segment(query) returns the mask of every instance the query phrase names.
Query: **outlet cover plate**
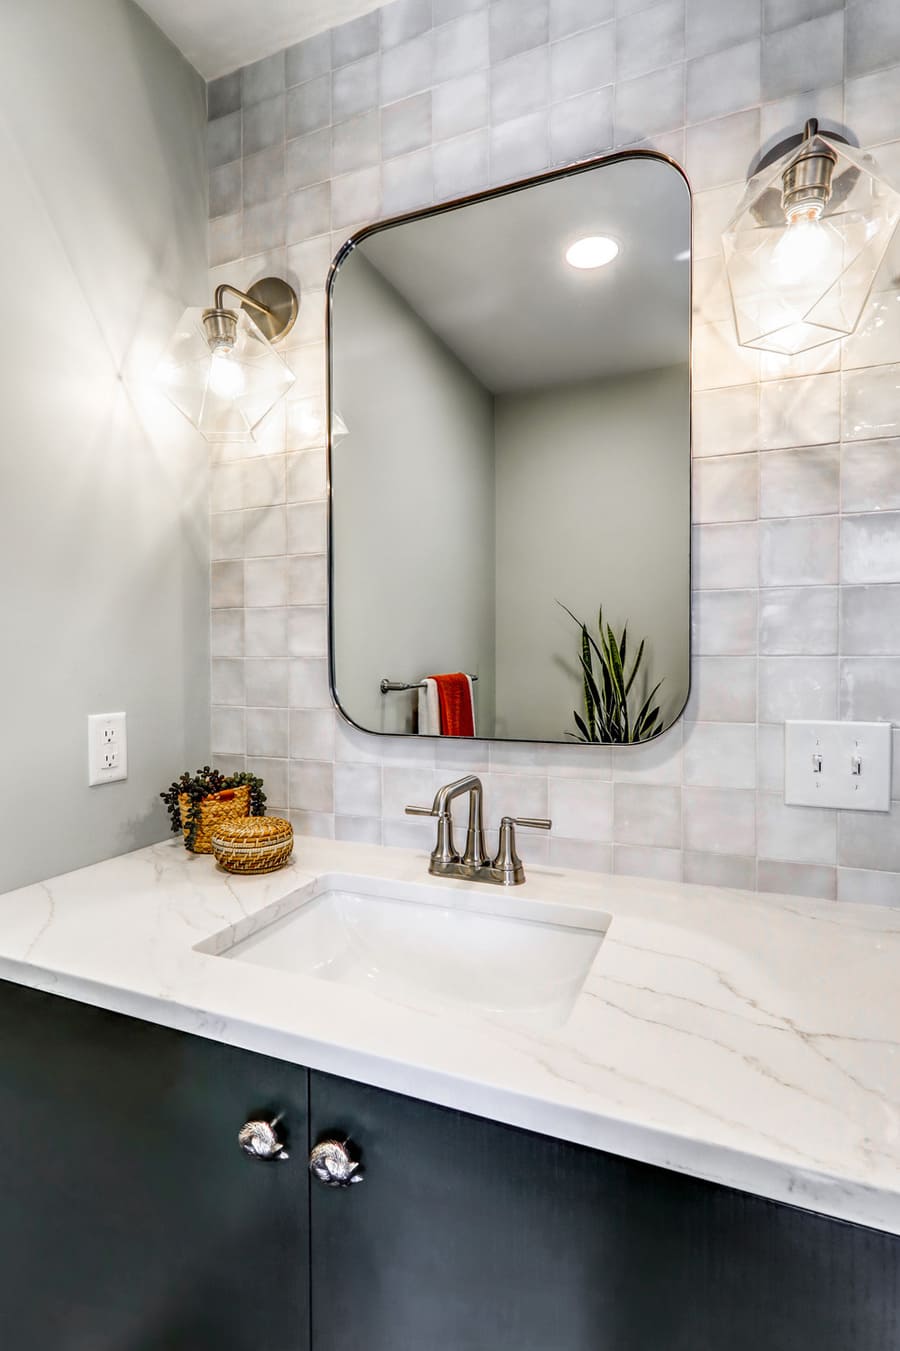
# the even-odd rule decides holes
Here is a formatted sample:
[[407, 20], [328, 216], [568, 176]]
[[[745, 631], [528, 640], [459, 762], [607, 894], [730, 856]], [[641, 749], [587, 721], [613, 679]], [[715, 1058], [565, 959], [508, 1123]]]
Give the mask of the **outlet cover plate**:
[[89, 785], [95, 786], [127, 779], [127, 738], [126, 713], [122, 713], [88, 715], [88, 741]]
[[785, 723], [785, 800], [786, 804], [875, 811], [889, 811], [891, 803], [891, 766], [892, 728], [890, 723], [868, 723], [794, 721]]

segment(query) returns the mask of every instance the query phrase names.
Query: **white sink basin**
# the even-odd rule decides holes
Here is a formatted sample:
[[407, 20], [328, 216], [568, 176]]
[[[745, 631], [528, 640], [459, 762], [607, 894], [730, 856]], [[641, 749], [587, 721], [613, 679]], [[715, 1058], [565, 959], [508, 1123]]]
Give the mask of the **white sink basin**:
[[500, 1019], [530, 1026], [558, 1026], [567, 1018], [589, 972], [610, 923], [610, 915], [520, 897], [489, 886], [460, 890], [330, 873], [277, 904], [277, 914], [266, 924], [264, 913], [256, 918], [255, 933], [219, 935], [199, 947], [224, 957], [366, 990], [394, 1002], [431, 1006], [462, 1005]]

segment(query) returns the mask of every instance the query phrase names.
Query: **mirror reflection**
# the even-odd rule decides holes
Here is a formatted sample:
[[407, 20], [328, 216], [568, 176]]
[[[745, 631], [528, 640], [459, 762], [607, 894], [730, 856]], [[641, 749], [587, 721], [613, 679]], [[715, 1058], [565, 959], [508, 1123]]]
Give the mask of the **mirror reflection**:
[[637, 742], [657, 735], [681, 714], [688, 694], [690, 645], [690, 194], [681, 172], [662, 156], [635, 154], [608, 159], [363, 232], [340, 256], [330, 286], [332, 680], [336, 699], [354, 724], [375, 732], [549, 741]]

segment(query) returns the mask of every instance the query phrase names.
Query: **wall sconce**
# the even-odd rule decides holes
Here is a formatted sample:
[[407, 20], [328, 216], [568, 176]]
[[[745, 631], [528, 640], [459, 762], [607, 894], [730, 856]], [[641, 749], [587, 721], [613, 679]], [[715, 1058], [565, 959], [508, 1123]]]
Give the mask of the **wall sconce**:
[[790, 356], [847, 335], [855, 330], [900, 215], [900, 194], [883, 179], [872, 156], [847, 144], [841, 135], [819, 133], [817, 119], [809, 119], [803, 133], [781, 143], [762, 159], [749, 181], [744, 197], [722, 240], [738, 339], [741, 345]]
[[[256, 282], [246, 293], [228, 284], [217, 286], [213, 308], [187, 308], [160, 364], [160, 379], [170, 400], [209, 442], [252, 440], [254, 429], [294, 383], [294, 375], [272, 344], [287, 336], [299, 313], [299, 296], [287, 282], [275, 277]], [[240, 309], [225, 308], [224, 293], [230, 292], [240, 300]]]

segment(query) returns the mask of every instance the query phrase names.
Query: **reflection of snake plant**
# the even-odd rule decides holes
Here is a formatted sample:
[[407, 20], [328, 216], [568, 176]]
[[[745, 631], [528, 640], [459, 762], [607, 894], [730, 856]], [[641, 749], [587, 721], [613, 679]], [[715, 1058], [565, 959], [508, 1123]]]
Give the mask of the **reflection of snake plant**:
[[[582, 670], [584, 695], [584, 718], [576, 710], [573, 714], [578, 732], [566, 734], [576, 741], [590, 743], [630, 743], [649, 740], [659, 735], [663, 730], [659, 706], [653, 706], [653, 701], [663, 681], [657, 683], [633, 716], [628, 703], [643, 660], [645, 643], [642, 639], [629, 671], [627, 667], [627, 625], [622, 631], [621, 637], [618, 641], [610, 625], [604, 625], [601, 608], [598, 618], [599, 643], [590, 633], [587, 626], [560, 602], [563, 608], [581, 629], [581, 647], [579, 659]], [[595, 673], [594, 660], [596, 655], [600, 670]]]

